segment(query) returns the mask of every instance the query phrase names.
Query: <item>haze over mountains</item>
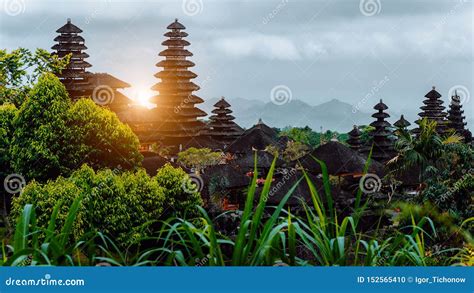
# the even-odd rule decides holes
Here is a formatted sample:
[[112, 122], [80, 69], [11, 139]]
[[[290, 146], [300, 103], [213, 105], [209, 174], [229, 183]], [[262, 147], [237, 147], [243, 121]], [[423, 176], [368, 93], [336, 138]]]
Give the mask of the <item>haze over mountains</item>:
[[[354, 111], [353, 106], [340, 100], [334, 99], [328, 102], [314, 106], [312, 106], [300, 100], [292, 100], [291, 102], [281, 105], [277, 105], [271, 102], [264, 102], [260, 100], [250, 100], [242, 98], [226, 98], [232, 106], [233, 114], [236, 118], [235, 122], [245, 128], [248, 128], [255, 124], [260, 118], [267, 124], [273, 127], [282, 128], [286, 126], [296, 126], [300, 127], [309, 126], [318, 132], [322, 126], [324, 131], [329, 129], [341, 132], [346, 132], [350, 131], [353, 125], [369, 124], [372, 121], [371, 114], [358, 111]], [[208, 113], [211, 113], [213, 106], [218, 100], [218, 98], [212, 98], [197, 106]]]
[[[255, 99], [233, 98], [225, 98], [232, 106], [233, 114], [236, 118], [235, 120], [241, 127], [248, 128], [254, 125], [260, 117], [268, 126], [282, 128], [288, 126], [301, 127], [308, 126], [319, 132], [322, 126], [323, 131], [332, 130], [345, 133], [351, 130], [353, 125], [365, 125], [370, 124], [375, 119], [370, 116], [375, 112], [365, 112], [355, 109], [353, 105], [336, 99], [317, 105], [311, 105], [295, 98], [291, 102], [281, 105], [277, 105], [273, 103]], [[420, 112], [419, 107], [423, 104], [421, 99], [418, 105], [415, 106], [410, 113], [404, 113], [406, 119], [412, 123], [411, 128], [415, 127], [414, 121], [418, 118], [417, 113]], [[221, 98], [206, 99], [204, 103], [196, 106], [210, 114], [214, 108], [213, 105]], [[473, 111], [469, 109], [469, 102], [465, 106], [465, 113], [469, 129], [474, 123]], [[391, 116], [388, 120], [392, 124], [400, 118], [401, 112], [389, 107], [388, 112]], [[445, 101], [444, 106], [449, 109], [447, 102]]]

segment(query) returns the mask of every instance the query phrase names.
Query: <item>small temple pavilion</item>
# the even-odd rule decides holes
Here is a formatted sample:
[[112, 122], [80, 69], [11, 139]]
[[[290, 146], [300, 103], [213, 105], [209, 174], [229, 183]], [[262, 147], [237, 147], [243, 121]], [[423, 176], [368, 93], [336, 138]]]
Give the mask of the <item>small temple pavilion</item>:
[[181, 146], [185, 144], [190, 140], [200, 135], [205, 126], [204, 122], [197, 118], [207, 116], [207, 114], [194, 105], [203, 103], [203, 99], [193, 94], [193, 93], [201, 88], [191, 80], [198, 76], [188, 69], [196, 64], [186, 59], [194, 54], [184, 48], [191, 44], [183, 38], [188, 36], [183, 25], [177, 19], [166, 28], [170, 30], [163, 35], [168, 38], [161, 44], [168, 47], [158, 54], [165, 58], [155, 65], [164, 69], [154, 75], [161, 80], [151, 88], [160, 93], [152, 97], [150, 102], [156, 104], [156, 108], [152, 109], [152, 113], [153, 131], [163, 138], [163, 144], [171, 146]]
[[51, 48], [55, 51], [51, 53], [61, 58], [70, 55], [70, 61], [66, 68], [57, 76], [65, 86], [72, 100], [76, 100], [82, 97], [90, 97], [97, 96], [93, 99], [99, 104], [107, 107], [114, 111], [118, 112], [126, 109], [130, 100], [116, 89], [130, 88], [129, 84], [113, 76], [106, 73], [92, 73], [86, 70], [93, 65], [84, 60], [90, 56], [84, 51], [87, 49], [84, 38], [78, 34], [84, 32], [68, 19], [66, 24], [61, 27], [56, 31], [59, 35], [53, 40], [57, 43]]
[[[434, 86], [433, 86], [432, 90], [425, 95], [426, 99], [423, 102], [425, 105], [419, 108], [423, 111], [419, 113], [420, 119], [415, 122], [419, 125], [421, 120], [425, 118], [431, 121], [435, 121], [437, 124], [436, 131], [437, 129], [438, 134], [442, 135], [446, 133], [447, 127], [447, 122], [446, 117], [447, 113], [443, 111], [445, 108], [441, 99], [441, 93], [437, 92]], [[420, 133], [418, 128], [413, 131], [416, 133]]]
[[[388, 108], [381, 99], [379, 103], [374, 106], [374, 109], [378, 111], [371, 116], [377, 119], [369, 125], [375, 128], [370, 134], [371, 136], [371, 144], [373, 144], [372, 157], [373, 159], [378, 161], [384, 163], [391, 159], [394, 152], [393, 132], [391, 130], [391, 124], [385, 119], [390, 117], [390, 115], [384, 111], [388, 109]], [[371, 145], [369, 145], [367, 149], [370, 150]]]

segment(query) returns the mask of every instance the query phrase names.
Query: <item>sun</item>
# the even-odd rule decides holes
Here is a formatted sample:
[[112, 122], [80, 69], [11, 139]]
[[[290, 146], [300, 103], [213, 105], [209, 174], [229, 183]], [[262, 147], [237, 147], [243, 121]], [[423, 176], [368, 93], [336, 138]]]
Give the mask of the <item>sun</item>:
[[155, 105], [149, 102], [149, 100], [152, 96], [156, 94], [152, 91], [145, 88], [146, 87], [141, 87], [139, 88], [134, 88], [132, 93], [132, 97], [136, 104], [149, 108], [153, 108]]

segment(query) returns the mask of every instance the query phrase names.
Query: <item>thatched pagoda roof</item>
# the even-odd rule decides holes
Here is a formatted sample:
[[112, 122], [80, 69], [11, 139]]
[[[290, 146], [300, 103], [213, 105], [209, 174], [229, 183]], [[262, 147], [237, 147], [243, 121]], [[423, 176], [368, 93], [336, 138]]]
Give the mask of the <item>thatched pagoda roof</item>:
[[82, 33], [82, 30], [73, 24], [71, 23], [71, 19], [68, 18], [67, 21], [67, 23], [57, 30], [55, 31], [58, 33], [63, 33], [67, 34], [72, 33]]
[[[303, 168], [314, 174], [321, 174], [322, 170], [318, 162], [313, 159], [314, 157], [322, 161], [326, 164], [329, 175], [355, 174], [362, 173], [366, 163], [366, 158], [348, 147], [338, 142], [331, 141], [320, 146], [310, 153], [299, 160]], [[372, 160], [369, 169], [370, 172], [379, 174], [383, 173], [383, 165]]]
[[401, 115], [400, 119], [394, 123], [394, 127], [395, 126], [399, 128], [405, 128], [411, 125], [411, 123], [404, 118], [404, 115]]
[[143, 167], [150, 176], [154, 176], [157, 174], [157, 170], [164, 166], [166, 163], [170, 163], [167, 159], [163, 157], [156, 154], [150, 155], [145, 154], [141, 153], [144, 155], [144, 160], [143, 158], [142, 165]]
[[[255, 154], [257, 157], [257, 167], [262, 168], [270, 168], [271, 165], [274, 159], [273, 155], [266, 151], [254, 151], [256, 152], [246, 154], [242, 157], [236, 159], [230, 162], [231, 165], [236, 166], [243, 169], [247, 171], [252, 171], [254, 168], [254, 164]], [[276, 165], [277, 167], [282, 166], [286, 163], [279, 158], [277, 158]]]

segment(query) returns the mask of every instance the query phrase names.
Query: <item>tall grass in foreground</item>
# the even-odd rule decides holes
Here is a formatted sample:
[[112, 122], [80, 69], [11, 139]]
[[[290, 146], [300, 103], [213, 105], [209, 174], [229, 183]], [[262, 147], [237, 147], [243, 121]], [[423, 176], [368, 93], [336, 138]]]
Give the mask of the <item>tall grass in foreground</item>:
[[[80, 198], [76, 199], [70, 208], [69, 214], [63, 228], [56, 227], [56, 219], [61, 203], [57, 204], [52, 214], [48, 227], [44, 229], [36, 226], [34, 208], [30, 205], [26, 205], [22, 215], [18, 220], [12, 245], [2, 245], [3, 257], [1, 262], [5, 265], [94, 265], [99, 264], [118, 265], [147, 265], [250, 266], [283, 264], [292, 265], [359, 265], [372, 266], [395, 265], [414, 265], [419, 266], [439, 264], [468, 263], [465, 259], [469, 250], [454, 249], [436, 252], [436, 254], [427, 253], [427, 241], [436, 237], [437, 232], [433, 222], [428, 216], [417, 220], [411, 215], [411, 224], [394, 231], [387, 236], [380, 236], [377, 230], [368, 234], [358, 227], [369, 201], [362, 199], [362, 191], [358, 190], [353, 211], [351, 215], [340, 218], [335, 209], [326, 166], [323, 162], [314, 158], [322, 167], [324, 198], [319, 194], [316, 187], [306, 173], [288, 192], [277, 206], [271, 209], [265, 205], [269, 195], [271, 180], [275, 170], [275, 159], [268, 173], [256, 206], [254, 207], [258, 174], [255, 160], [255, 172], [249, 189], [236, 236], [232, 237], [220, 234], [205, 210], [199, 206], [200, 217], [188, 220], [174, 217], [161, 222], [159, 231], [152, 237], [141, 239], [140, 243], [125, 247], [118, 245], [108, 236], [92, 231], [76, 241], [71, 233], [72, 226], [81, 202]], [[308, 183], [313, 206], [304, 205], [304, 216], [294, 215], [283, 208], [298, 185]], [[435, 261], [438, 254], [459, 252], [456, 257], [441, 263]], [[473, 245], [470, 233], [461, 229], [468, 244]], [[365, 168], [365, 173], [370, 163], [370, 158]]]

